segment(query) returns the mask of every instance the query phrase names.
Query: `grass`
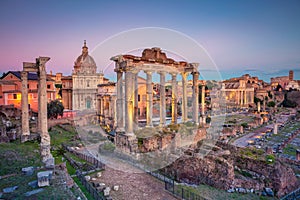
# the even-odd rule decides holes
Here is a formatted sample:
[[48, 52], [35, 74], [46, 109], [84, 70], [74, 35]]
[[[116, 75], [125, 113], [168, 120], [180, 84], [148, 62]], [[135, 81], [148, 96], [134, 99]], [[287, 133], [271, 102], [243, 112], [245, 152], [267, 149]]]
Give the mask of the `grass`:
[[[191, 192], [208, 199], [219, 200], [229, 200], [233, 199], [240, 200], [259, 200], [260, 198], [260, 196], [254, 194], [250, 194], [230, 193], [224, 190], [217, 189], [208, 185], [200, 184], [200, 185], [196, 187], [179, 185], [176, 186], [176, 190], [178, 191], [182, 190], [182, 188], [186, 191], [187, 191]], [[265, 197], [266, 200], [275, 199], [273, 198], [269, 197]]]
[[36, 141], [34, 142], [28, 142], [22, 143], [21, 144], [19, 140], [13, 142], [0, 144], [0, 176], [13, 173], [19, 173], [21, 172], [21, 168], [31, 166], [40, 166], [42, 165], [40, 156], [39, 151], [39, 145]]
[[92, 200], [94, 199], [90, 193], [89, 193], [85, 187], [81, 182], [78, 177], [73, 177], [73, 179], [84, 194], [85, 196], [88, 200]]
[[283, 149], [283, 153], [287, 155], [294, 156], [296, 156], [296, 149], [293, 145], [289, 144]]
[[67, 131], [59, 126], [55, 126], [54, 128], [53, 126], [49, 132], [49, 133], [51, 137], [51, 146], [55, 148], [57, 148], [61, 146], [63, 144], [71, 144], [77, 142], [75, 141], [79, 142], [79, 139], [78, 141], [75, 139], [77, 134], [74, 130], [74, 132]]

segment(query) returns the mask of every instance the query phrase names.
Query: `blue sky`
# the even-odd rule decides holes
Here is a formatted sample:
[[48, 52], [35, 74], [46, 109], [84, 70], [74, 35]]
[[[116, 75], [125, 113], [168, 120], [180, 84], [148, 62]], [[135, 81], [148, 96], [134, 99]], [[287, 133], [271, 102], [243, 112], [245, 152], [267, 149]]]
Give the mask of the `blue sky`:
[[[295, 78], [300, 79], [300, 1], [249, 0], [237, 1], [183, 1], [176, 0], [154, 1], [87, 1], [32, 1], [1, 0], [0, 5], [0, 45], [0, 71], [21, 70], [23, 61], [33, 61], [36, 56], [43, 55], [50, 56], [51, 60], [46, 68], [55, 72], [59, 71], [71, 75], [74, 61], [81, 52], [82, 43], [86, 38], [90, 50], [94, 49], [97, 45], [113, 35], [132, 29], [146, 27], [158, 27], [170, 29], [183, 33], [202, 45], [214, 61], [225, 78], [232, 76], [238, 76], [246, 72], [260, 77], [268, 81], [270, 76], [287, 75], [289, 69], [295, 69]], [[96, 62], [100, 71], [104, 66], [105, 61]]]

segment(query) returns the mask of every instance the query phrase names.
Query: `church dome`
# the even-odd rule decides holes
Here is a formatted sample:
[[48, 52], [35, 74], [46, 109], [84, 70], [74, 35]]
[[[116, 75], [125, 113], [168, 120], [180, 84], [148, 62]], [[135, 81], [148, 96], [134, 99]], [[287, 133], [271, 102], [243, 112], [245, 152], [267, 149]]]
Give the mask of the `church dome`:
[[90, 74], [95, 74], [97, 69], [96, 64], [94, 60], [88, 53], [88, 48], [86, 45], [86, 41], [84, 41], [84, 45], [82, 48], [82, 54], [75, 60], [74, 65], [74, 72], [75, 74], [79, 73]]

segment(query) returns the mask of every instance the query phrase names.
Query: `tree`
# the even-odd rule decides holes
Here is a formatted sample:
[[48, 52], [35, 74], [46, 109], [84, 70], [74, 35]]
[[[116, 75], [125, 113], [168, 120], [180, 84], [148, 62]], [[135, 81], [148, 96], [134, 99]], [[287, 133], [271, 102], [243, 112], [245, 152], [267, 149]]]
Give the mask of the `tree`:
[[271, 102], [268, 102], [267, 106], [270, 107], [274, 107], [275, 106], [275, 102], [273, 101], [269, 101]]
[[56, 120], [59, 115], [62, 116], [63, 114], [64, 107], [60, 101], [58, 100], [54, 100], [47, 104], [47, 113], [48, 119], [53, 119], [54, 117]]

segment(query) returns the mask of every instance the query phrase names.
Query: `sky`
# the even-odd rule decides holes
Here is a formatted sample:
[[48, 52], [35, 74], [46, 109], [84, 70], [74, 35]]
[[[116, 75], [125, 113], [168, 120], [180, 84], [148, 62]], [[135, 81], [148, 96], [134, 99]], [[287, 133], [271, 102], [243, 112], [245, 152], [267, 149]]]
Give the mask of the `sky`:
[[[150, 1], [140, 0], [123, 1], [119, 0], [107, 1], [89, 1], [67, 0], [58, 1], [54, 0], [49, 1], [43, 0], [39, 1], [29, 0], [0, 0], [0, 72], [5, 72], [9, 70], [22, 70], [22, 62], [34, 62], [37, 56], [48, 56], [52, 58], [47, 65], [47, 71], [62, 72], [67, 75], [72, 73], [74, 61], [81, 53], [81, 48], [83, 44], [83, 40], [87, 40], [90, 54], [97, 57], [96, 60], [98, 71], [113, 67], [109, 63], [110, 57], [122, 53], [135, 52], [131, 50], [134, 40], [123, 36], [123, 42], [117, 43], [111, 40], [125, 33], [133, 32], [134, 38], [146, 41], [152, 37], [147, 35], [147, 28], [155, 27], [168, 32], [161, 31], [156, 37], [165, 36], [161, 38], [161, 44], [157, 41], [153, 44], [171, 52], [177, 52], [185, 46], [184, 39], [188, 39], [198, 45], [209, 58], [224, 78], [235, 77], [247, 73], [269, 82], [270, 77], [288, 75], [288, 70], [294, 70], [296, 79], [300, 79], [300, 1], [296, 0], [279, 1], [273, 0], [214, 1], [204, 0], [167, 0], [163, 1], [155, 0]], [[205, 62], [201, 56], [197, 57], [190, 55], [199, 54], [198, 50], [191, 48], [186, 50], [183, 57], [193, 59], [188, 62], [200, 62], [200, 71], [210, 71], [211, 66]], [[181, 35], [183, 39], [179, 41], [169, 36], [170, 32]], [[111, 49], [101, 49], [107, 41], [111, 42]], [[111, 77], [115, 75], [109, 69], [106, 76]], [[134, 30], [145, 30], [142, 36]], [[165, 38], [169, 44], [164, 43]]]

